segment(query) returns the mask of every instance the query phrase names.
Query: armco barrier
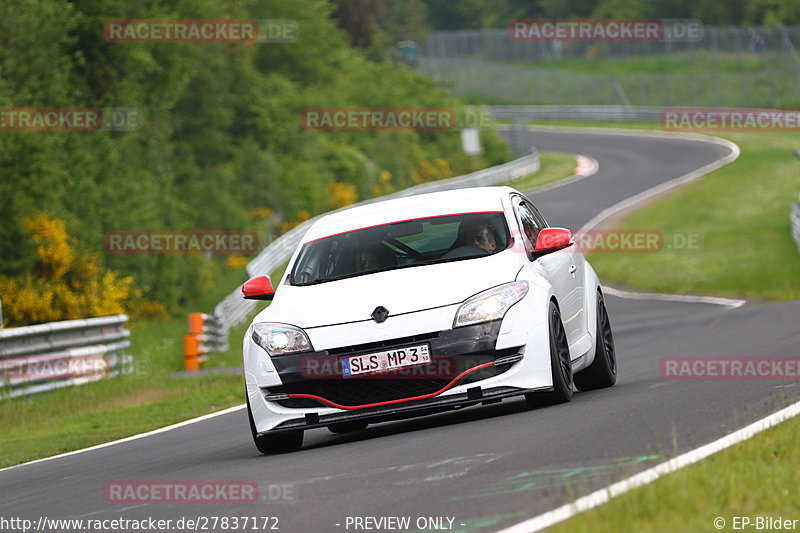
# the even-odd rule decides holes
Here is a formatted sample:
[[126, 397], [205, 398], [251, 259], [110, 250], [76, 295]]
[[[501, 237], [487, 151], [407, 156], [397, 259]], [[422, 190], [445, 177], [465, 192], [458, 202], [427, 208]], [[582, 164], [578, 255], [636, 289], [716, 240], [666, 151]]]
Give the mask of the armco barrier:
[[132, 357], [126, 354], [130, 346], [129, 331], [125, 328], [128, 318], [125, 314], [104, 317], [56, 322], [0, 330], [0, 399], [36, 393], [61, 387], [80, 384], [115, 375], [132, 367]]
[[792, 231], [792, 236], [796, 244], [798, 249], [798, 253], [800, 253], [800, 203], [793, 203], [790, 216]]
[[[385, 200], [432, 192], [462, 188], [493, 185], [508, 182], [538, 171], [540, 167], [539, 153], [535, 148], [531, 153], [507, 163], [461, 176], [418, 185], [389, 195], [363, 201], [344, 208], [343, 209]], [[324, 215], [320, 215], [301, 224], [279, 237], [257, 255], [246, 267], [248, 278], [272, 272], [290, 258], [305, 233], [316, 219]], [[214, 315], [228, 327], [244, 322], [256, 308], [259, 302], [242, 299], [240, 285], [214, 308]]]
[[197, 371], [205, 360], [207, 354], [215, 352], [223, 352], [228, 350], [228, 328], [217, 316], [201, 313], [193, 313], [188, 316], [188, 333], [184, 337], [184, 367], [186, 371]]
[[[495, 120], [509, 120], [515, 122], [527, 123], [535, 119], [548, 120], [577, 120], [632, 121], [659, 121], [663, 107], [632, 106], [624, 105], [493, 105], [491, 106], [483, 106], [484, 111]], [[678, 107], [670, 107], [670, 109], [681, 109]]]

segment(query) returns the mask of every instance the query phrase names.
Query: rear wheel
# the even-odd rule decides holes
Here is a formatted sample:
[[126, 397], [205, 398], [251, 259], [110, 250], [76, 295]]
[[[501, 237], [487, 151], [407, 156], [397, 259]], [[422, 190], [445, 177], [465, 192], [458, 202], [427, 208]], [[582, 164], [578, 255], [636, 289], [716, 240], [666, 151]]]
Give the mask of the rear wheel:
[[329, 430], [333, 433], [338, 434], [342, 434], [363, 431], [368, 427], [368, 423], [359, 421], [353, 421], [349, 422], [345, 422], [333, 424], [327, 426]]
[[573, 398], [573, 379], [570, 353], [563, 324], [560, 317], [560, 312], [552, 300], [549, 307], [549, 341], [553, 386], [553, 392], [537, 392], [525, 394], [525, 398], [528, 404], [533, 407], [538, 407], [568, 402]]
[[296, 430], [274, 434], [258, 435], [252, 414], [248, 397], [247, 402], [247, 407], [250, 429], [256, 448], [263, 454], [267, 454], [296, 451], [302, 447], [303, 439], [304, 435], [302, 430]]
[[617, 376], [617, 366], [614, 342], [609, 319], [602, 294], [598, 292], [597, 301], [596, 340], [595, 358], [589, 367], [575, 375], [575, 384], [579, 390], [586, 391], [609, 387], [615, 384]]

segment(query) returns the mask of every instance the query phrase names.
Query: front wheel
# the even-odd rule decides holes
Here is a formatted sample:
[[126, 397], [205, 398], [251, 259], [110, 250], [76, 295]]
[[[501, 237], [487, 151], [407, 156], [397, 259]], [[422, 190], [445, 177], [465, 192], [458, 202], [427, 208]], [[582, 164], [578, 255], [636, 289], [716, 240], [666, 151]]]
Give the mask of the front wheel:
[[247, 400], [247, 410], [251, 432], [256, 448], [263, 454], [267, 454], [298, 451], [302, 446], [304, 433], [301, 429], [273, 434], [262, 435], [258, 435], [252, 414], [249, 398]]
[[578, 389], [582, 391], [594, 390], [609, 387], [615, 384], [617, 376], [617, 363], [614, 342], [609, 319], [602, 294], [598, 291], [597, 301], [596, 342], [594, 360], [589, 367], [575, 375], [575, 383]]
[[549, 342], [553, 387], [553, 392], [537, 392], [525, 394], [525, 398], [529, 406], [536, 407], [565, 403], [571, 401], [573, 394], [573, 382], [571, 358], [563, 323], [560, 317], [560, 312], [552, 300], [549, 307]]

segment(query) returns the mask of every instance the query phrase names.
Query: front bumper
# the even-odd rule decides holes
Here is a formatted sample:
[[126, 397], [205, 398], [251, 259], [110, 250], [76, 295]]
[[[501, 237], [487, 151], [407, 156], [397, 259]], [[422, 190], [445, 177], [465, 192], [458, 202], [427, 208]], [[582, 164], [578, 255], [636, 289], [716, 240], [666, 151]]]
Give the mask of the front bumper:
[[[501, 324], [500, 320], [433, 333], [315, 352], [274, 357], [272, 362], [283, 384], [261, 388], [265, 399], [290, 408], [308, 408], [332, 406], [348, 409], [428, 395], [451, 388], [456, 384], [470, 383], [498, 375], [508, 369], [509, 365], [494, 365], [495, 360], [511, 357], [519, 352], [516, 348], [495, 350]], [[341, 360], [351, 356], [396, 349], [426, 343], [430, 348], [431, 362], [405, 367], [392, 371], [353, 377], [343, 377]]]
[[[552, 389], [547, 323], [532, 316], [530, 310], [518, 305], [511, 308], [503, 320], [355, 346], [341, 346], [317, 352], [270, 358], [245, 335], [245, 378], [254, 421], [259, 434], [300, 429], [308, 429], [356, 419], [373, 422], [413, 417], [483, 403], [492, 403], [506, 397]], [[341, 377], [341, 367], [336, 364], [342, 357], [380, 351], [397, 346], [408, 346], [423, 342], [429, 343], [433, 360], [443, 360], [444, 367], [433, 365], [434, 374], [419, 373], [426, 366], [409, 367], [418, 373], [392, 379], [388, 373], [367, 379]], [[308, 398], [289, 398], [290, 393], [321, 392], [328, 394], [335, 387], [337, 403], [352, 405], [374, 404], [376, 400], [402, 399], [395, 403], [351, 410], [336, 408]], [[490, 363], [434, 397], [405, 401], [401, 400], [439, 389], [464, 368]], [[308, 376], [308, 361], [315, 361], [316, 368], [327, 369], [326, 376]], [[491, 368], [493, 362], [501, 357], [513, 357], [520, 361]], [[436, 368], [450, 368], [451, 374], [436, 375]], [[350, 338], [360, 337], [356, 331]]]

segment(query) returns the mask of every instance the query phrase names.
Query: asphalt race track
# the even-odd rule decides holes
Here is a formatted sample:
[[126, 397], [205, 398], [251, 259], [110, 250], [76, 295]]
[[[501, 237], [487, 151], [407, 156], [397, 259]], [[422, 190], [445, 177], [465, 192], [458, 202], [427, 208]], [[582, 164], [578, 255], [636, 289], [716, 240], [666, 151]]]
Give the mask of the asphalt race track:
[[[608, 390], [576, 394], [570, 404], [532, 410], [521, 399], [411, 420], [379, 424], [359, 434], [335, 435], [323, 429], [307, 432], [304, 448], [298, 453], [261, 457], [252, 444], [245, 409], [156, 435], [89, 452], [0, 472], [0, 516], [30, 518], [171, 518], [207, 516], [278, 516], [278, 530], [293, 532], [355, 531], [351, 517], [409, 516], [413, 532], [420, 517], [441, 517], [457, 531], [495, 531], [560, 505], [582, 494], [735, 430], [797, 399], [800, 393], [797, 381], [689, 381], [661, 379], [660, 359], [675, 356], [798, 356], [797, 331], [800, 302], [766, 305], [751, 304], [737, 309], [708, 304], [606, 298], [615, 335], [620, 369], [618, 385]], [[597, 175], [531, 196], [551, 223], [576, 229], [600, 211], [628, 197], [726, 156], [730, 150], [723, 146], [690, 140], [546, 131], [517, 132], [512, 141], [548, 150], [589, 155], [600, 163]], [[119, 480], [247, 480], [259, 483], [262, 501], [254, 504], [219, 505], [109, 504], [104, 498], [104, 485]]]

